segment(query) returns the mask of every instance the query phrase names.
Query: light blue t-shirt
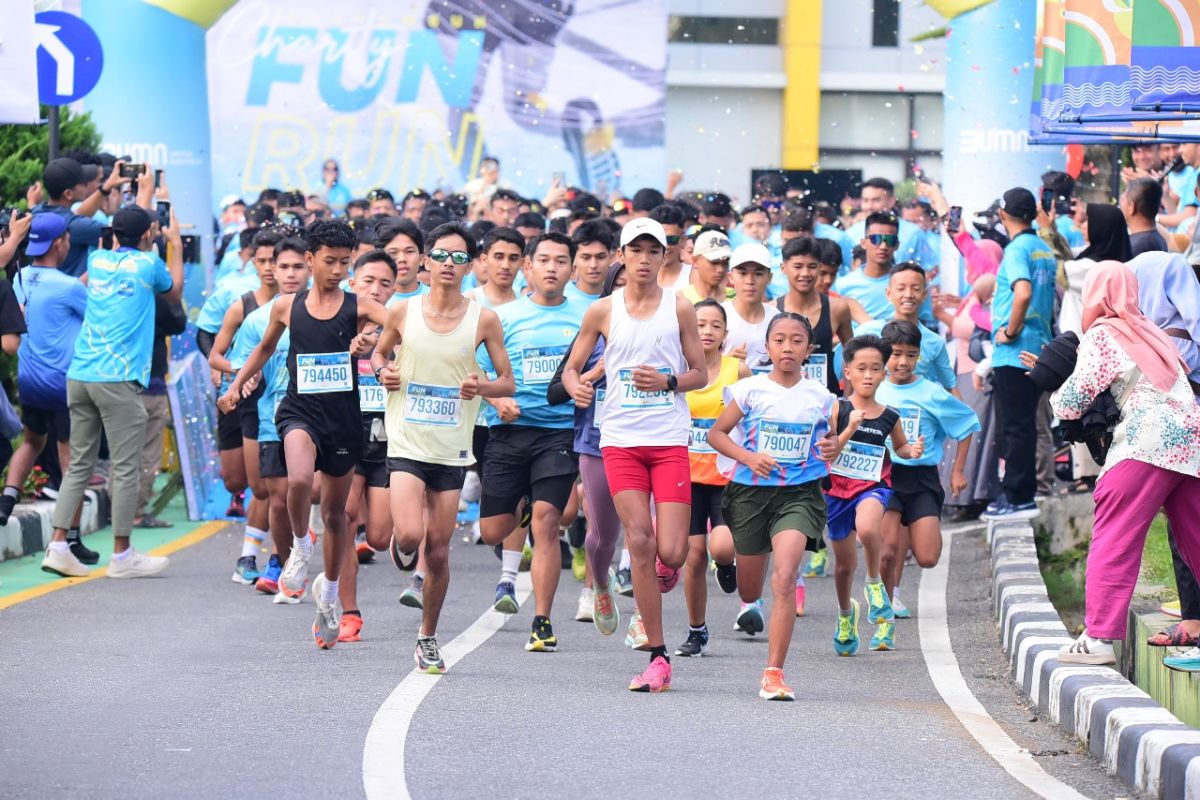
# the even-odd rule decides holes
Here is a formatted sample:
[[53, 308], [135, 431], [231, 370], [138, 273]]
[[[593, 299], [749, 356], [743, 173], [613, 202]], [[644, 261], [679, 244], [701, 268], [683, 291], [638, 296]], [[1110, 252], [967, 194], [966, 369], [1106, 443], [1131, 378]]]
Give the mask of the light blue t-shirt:
[[1005, 249], [997, 276], [992, 306], [993, 331], [999, 331], [1008, 324], [1013, 302], [1013, 285], [1022, 279], [1031, 283], [1032, 295], [1023, 326], [1015, 341], [1003, 344], [996, 343], [993, 355], [993, 367], [1023, 367], [1018, 357], [1021, 351], [1036, 353], [1051, 339], [1051, 324], [1056, 296], [1055, 281], [1057, 262], [1053, 251], [1038, 235], [1029, 231], [1017, 235]]
[[593, 303], [602, 297], [600, 294], [589, 294], [581, 290], [578, 286], [576, 282], [572, 281], [565, 286], [564, 294], [569, 297], [581, 300], [589, 304]]
[[431, 291], [426, 284], [418, 282], [418, 288], [410, 292], [395, 292], [386, 304], [386, 308], [391, 308], [397, 303], [403, 300], [413, 297], [427, 294]]
[[135, 381], [144, 387], [149, 384], [155, 325], [156, 295], [172, 289], [172, 279], [164, 262], [156, 255], [123, 246], [116, 251], [98, 250], [89, 255], [86, 309], [68, 372], [68, 379], [86, 382], [112, 382]]
[[1169, 186], [1172, 192], [1180, 198], [1180, 207], [1200, 205], [1200, 200], [1197, 200], [1195, 192], [1200, 171], [1195, 167], [1187, 165], [1181, 171], [1168, 173], [1166, 177]]
[[1085, 247], [1087, 242], [1081, 231], [1072, 218], [1066, 215], [1057, 215], [1055, 221], [1055, 227], [1071, 248], [1078, 248]]
[[[920, 356], [914, 372], [919, 376], [928, 378], [948, 390], [954, 389], [957, 382], [957, 376], [950, 362], [945, 341], [942, 337], [922, 324], [918, 324], [918, 328], [921, 334]], [[855, 331], [855, 336], [871, 334], [880, 336], [888, 321], [876, 319], [862, 324]]]
[[894, 312], [893, 308], [885, 293], [890, 279], [889, 273], [877, 278], [868, 276], [864, 267], [837, 278], [831, 290], [842, 296], [856, 300], [873, 319], [890, 319]]
[[232, 276], [244, 275], [247, 271], [255, 273], [249, 262], [242, 262], [236, 236], [230, 243], [213, 277], [213, 286], [219, 286], [222, 281]]
[[[940, 259], [940, 247], [930, 247], [924, 231], [917, 225], [902, 218], [898, 218], [898, 228], [899, 244], [893, 256], [895, 263], [914, 261], [928, 271], [939, 265]], [[865, 219], [853, 224], [846, 233], [853, 243], [858, 244], [865, 236]]]
[[903, 459], [896, 456], [893, 442], [889, 439], [887, 445], [895, 463], [913, 466], [938, 466], [942, 460], [945, 441], [949, 438], [957, 442], [980, 430], [980, 423], [974, 411], [940, 386], [924, 378], [918, 378], [911, 383], [902, 385], [887, 380], [877, 389], [876, 400], [899, 411], [906, 437], [911, 442], [916, 440], [914, 432], [924, 437], [924, 453], [920, 459]]
[[248, 275], [234, 274], [227, 277], [218, 283], [203, 305], [196, 321], [197, 328], [215, 335], [220, 331], [225, 314], [234, 301], [247, 292], [257, 291], [261, 284], [257, 272]]
[[276, 350], [263, 366], [261, 380], [265, 388], [257, 403], [259, 419], [259, 442], [276, 442], [280, 441], [275, 422], [276, 412], [280, 403], [286, 395], [289, 382], [289, 373], [287, 367], [287, 362], [290, 345], [290, 331], [285, 331], [280, 338]]
[[80, 280], [65, 274], [55, 267], [29, 266], [21, 269], [12, 286], [17, 301], [24, 307], [28, 331], [22, 338], [18, 354], [18, 385], [20, 400], [23, 405], [47, 409], [66, 409], [66, 373], [71, 362], [87, 302], [87, 289]]
[[837, 243], [842, 251], [843, 262], [839, 270], [839, 275], [847, 274], [852, 269], [853, 261], [853, 248], [858, 242], [854, 240], [843, 230], [821, 222], [814, 222], [814, 235], [818, 238], [828, 239]]
[[[577, 298], [567, 297], [557, 306], [538, 305], [529, 295], [495, 308], [503, 328], [505, 348], [511, 363], [516, 385], [514, 399], [520, 407], [521, 414], [512, 425], [567, 429], [574, 427], [574, 406], [570, 403], [552, 406], [547, 403], [546, 393], [552, 378], [578, 332], [589, 303]], [[493, 367], [486, 348], [481, 344], [477, 356], [480, 366], [492, 374]], [[485, 402], [488, 426], [504, 425], [493, 407]]]
[[246, 316], [237, 331], [231, 345], [226, 354], [227, 359], [233, 368], [239, 370], [244, 365], [250, 354], [261, 341], [270, 320], [270, 313], [276, 298], [273, 298], [266, 303], [253, 310]]

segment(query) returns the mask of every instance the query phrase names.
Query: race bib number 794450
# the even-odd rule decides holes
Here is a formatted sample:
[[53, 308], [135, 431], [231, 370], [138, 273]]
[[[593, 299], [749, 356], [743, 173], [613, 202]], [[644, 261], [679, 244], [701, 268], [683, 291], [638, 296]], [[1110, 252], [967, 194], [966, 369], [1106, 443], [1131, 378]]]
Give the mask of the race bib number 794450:
[[299, 394], [315, 394], [351, 391], [354, 387], [351, 372], [351, 360], [349, 352], [296, 355], [296, 371], [297, 389]]

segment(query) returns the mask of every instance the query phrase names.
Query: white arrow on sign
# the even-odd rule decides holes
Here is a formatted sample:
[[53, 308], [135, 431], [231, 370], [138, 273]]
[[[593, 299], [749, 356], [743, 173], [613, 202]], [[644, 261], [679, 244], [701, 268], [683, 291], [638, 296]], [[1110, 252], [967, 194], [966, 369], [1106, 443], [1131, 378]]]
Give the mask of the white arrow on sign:
[[56, 34], [62, 27], [41, 22], [36, 23], [35, 38], [38, 47], [42, 48], [56, 62], [56, 93], [60, 96], [71, 96], [74, 90], [75, 56]]

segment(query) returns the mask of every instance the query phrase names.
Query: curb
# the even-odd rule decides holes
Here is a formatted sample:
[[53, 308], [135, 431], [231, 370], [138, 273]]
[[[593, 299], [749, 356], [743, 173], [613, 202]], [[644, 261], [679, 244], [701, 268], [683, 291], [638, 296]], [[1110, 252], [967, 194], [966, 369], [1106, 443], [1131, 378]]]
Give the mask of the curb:
[[[16, 559], [41, 552], [47, 547], [52, 535], [51, 517], [56, 502], [49, 500], [41, 500], [30, 503], [18, 504], [6, 525], [0, 527], [0, 562]], [[80, 522], [81, 533], [86, 535], [108, 525], [110, 521], [110, 498], [105, 489], [87, 489], [85, 493]]]
[[994, 613], [999, 625], [1001, 641], [1015, 681], [1041, 712], [1048, 715], [1054, 723], [1081, 740], [1110, 773], [1129, 786], [1156, 798], [1200, 797], [1200, 731], [1187, 726], [1112, 667], [1058, 664], [1057, 649], [1074, 641], [1051, 604], [1039, 568], [1032, 526], [1026, 523], [993, 523], [988, 526], [987, 539], [991, 552]]

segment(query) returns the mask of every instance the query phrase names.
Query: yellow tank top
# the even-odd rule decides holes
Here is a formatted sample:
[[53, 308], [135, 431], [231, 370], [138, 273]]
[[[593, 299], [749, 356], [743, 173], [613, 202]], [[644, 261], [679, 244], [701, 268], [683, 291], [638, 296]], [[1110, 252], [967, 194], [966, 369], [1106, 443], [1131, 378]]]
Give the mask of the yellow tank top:
[[401, 385], [398, 391], [389, 393], [385, 416], [389, 457], [402, 457], [426, 463], [453, 466], [467, 466], [474, 462], [471, 447], [475, 421], [481, 400], [479, 396], [467, 402], [460, 398], [460, 385], [469, 373], [483, 374], [475, 355], [477, 332], [481, 306], [476, 302], [468, 302], [463, 318], [455, 329], [446, 333], [433, 332], [425, 322], [423, 306], [428, 295], [421, 295], [410, 299], [400, 346], [397, 351], [396, 364], [401, 376]]
[[708, 431], [724, 409], [723, 390], [739, 380], [740, 360], [729, 356], [722, 356], [717, 380], [703, 389], [689, 392], [685, 394], [691, 418], [691, 432], [689, 440], [689, 456], [692, 482], [710, 485], [726, 485], [729, 481], [716, 469], [717, 454], [707, 442]]

